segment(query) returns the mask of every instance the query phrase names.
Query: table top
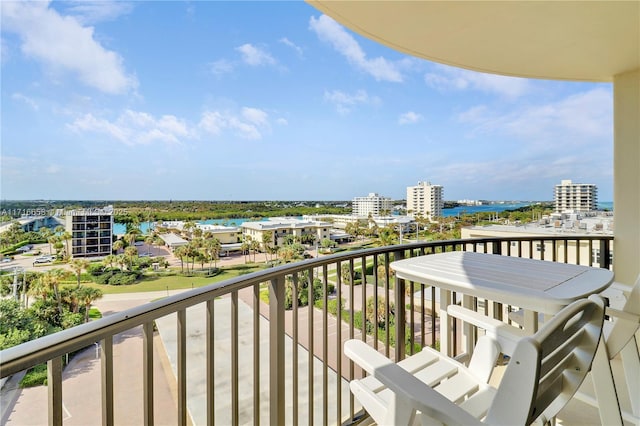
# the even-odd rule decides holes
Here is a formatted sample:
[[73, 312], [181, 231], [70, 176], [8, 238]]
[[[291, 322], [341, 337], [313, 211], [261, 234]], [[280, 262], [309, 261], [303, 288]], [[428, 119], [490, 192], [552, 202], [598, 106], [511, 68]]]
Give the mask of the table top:
[[608, 287], [613, 280], [613, 272], [600, 268], [482, 253], [456, 251], [416, 257], [393, 262], [390, 265], [399, 278], [430, 285], [444, 289], [549, 314], [555, 313], [565, 306], [576, 300], [602, 291]]

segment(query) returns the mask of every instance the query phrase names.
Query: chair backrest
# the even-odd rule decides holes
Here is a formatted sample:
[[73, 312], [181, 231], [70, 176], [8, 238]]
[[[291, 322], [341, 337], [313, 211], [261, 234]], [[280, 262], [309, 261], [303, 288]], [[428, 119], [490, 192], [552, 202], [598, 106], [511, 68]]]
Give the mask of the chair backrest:
[[518, 343], [506, 369], [486, 419], [487, 424], [506, 425], [518, 424], [527, 425], [539, 419], [545, 422], [555, 416], [574, 395], [590, 369], [601, 334], [604, 318], [604, 302], [601, 297], [596, 295], [575, 302], [564, 308], [549, 321], [534, 335], [523, 339]]
[[[611, 330], [607, 338], [606, 344], [609, 358], [615, 357], [626, 345], [639, 329], [640, 325], [639, 321], [628, 321], [615, 319]], [[639, 275], [628, 296], [621, 311], [640, 317], [640, 275]]]

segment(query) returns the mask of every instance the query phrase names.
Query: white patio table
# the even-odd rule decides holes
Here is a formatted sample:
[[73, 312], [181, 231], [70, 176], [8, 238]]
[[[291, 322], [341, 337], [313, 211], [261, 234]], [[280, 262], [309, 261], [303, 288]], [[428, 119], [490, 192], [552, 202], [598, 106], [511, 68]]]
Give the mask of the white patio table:
[[[451, 291], [463, 294], [463, 304], [469, 308], [472, 296], [521, 308], [525, 310], [524, 330], [530, 333], [537, 331], [538, 313], [553, 315], [573, 301], [602, 291], [610, 285], [614, 276], [613, 272], [600, 268], [482, 253], [456, 251], [416, 257], [392, 262], [390, 266], [399, 278], [440, 288], [440, 347], [442, 352], [451, 355], [451, 328], [447, 308], [451, 303]], [[465, 338], [464, 344], [469, 351], [470, 339]], [[465, 336], [469, 336], [471, 327], [465, 327]]]

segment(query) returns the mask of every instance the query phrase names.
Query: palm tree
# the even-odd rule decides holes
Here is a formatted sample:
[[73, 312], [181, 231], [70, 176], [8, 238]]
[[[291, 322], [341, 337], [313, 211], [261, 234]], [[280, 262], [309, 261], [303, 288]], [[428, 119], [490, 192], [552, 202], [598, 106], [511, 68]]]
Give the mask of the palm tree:
[[180, 246], [175, 248], [173, 252], [175, 256], [179, 258], [181, 262], [181, 272], [184, 273], [184, 258], [186, 255], [186, 246]]
[[75, 259], [71, 261], [69, 265], [77, 277], [77, 288], [81, 287], [80, 286], [81, 274], [84, 270], [86, 270], [89, 264], [89, 262], [85, 259]]
[[48, 242], [49, 242], [49, 254], [51, 254], [51, 243], [49, 240], [49, 239], [53, 234], [53, 233], [50, 228], [45, 227], [41, 227], [39, 230], [39, 234], [43, 237], [42, 238]]
[[106, 256], [105, 257], [102, 261], [102, 262], [105, 267], [108, 266], [110, 267], [108, 268], [113, 268], [113, 264], [116, 263], [116, 256], [112, 254]]
[[85, 309], [85, 322], [89, 322], [89, 314], [91, 306], [96, 300], [102, 298], [103, 294], [101, 290], [93, 287], [84, 286], [79, 289], [79, 301], [84, 305]]
[[251, 237], [247, 235], [245, 235], [242, 242], [241, 246], [241, 250], [244, 256], [245, 264], [247, 263], [247, 255], [249, 252], [251, 245]]
[[69, 243], [72, 238], [72, 235], [68, 232], [63, 232], [60, 236], [62, 241], [64, 241], [66, 246], [66, 257], [70, 257], [71, 255], [70, 246], [69, 248]]
[[150, 255], [151, 253], [151, 244], [152, 246], [155, 240], [155, 237], [151, 235], [150, 235], [145, 238], [145, 242], [147, 245], [148, 250], [147, 250]]
[[58, 309], [59, 314], [62, 315], [62, 308], [61, 299], [59, 291], [59, 284], [60, 280], [64, 274], [64, 271], [61, 269], [53, 269], [43, 273], [40, 279], [43, 285], [52, 290], [55, 299], [57, 303]]
[[127, 263], [127, 260], [124, 254], [117, 254], [119, 255], [115, 255], [116, 261], [115, 261], [118, 265], [121, 271], [125, 270], [124, 269], [124, 265], [125, 267]]
[[250, 248], [253, 253], [253, 261], [255, 264], [256, 260], [256, 254], [259, 250], [260, 248], [260, 244], [257, 240], [253, 240], [250, 244]]
[[123, 249], [125, 244], [123, 240], [119, 239], [113, 243], [113, 252], [114, 250], [116, 254], [117, 252], [118, 254], [119, 250]]
[[264, 231], [262, 234], [262, 244], [265, 251], [268, 255], [272, 254], [272, 246], [274, 234], [273, 231]]
[[125, 248], [124, 254], [125, 260], [126, 258], [128, 270], [132, 270], [133, 268], [134, 259], [138, 257], [138, 253], [137, 249], [133, 246], [130, 246]]
[[213, 261], [214, 267], [217, 266], [216, 262], [219, 257], [221, 247], [221, 243], [217, 238], [213, 237], [214, 238], [209, 238], [205, 240], [205, 245], [210, 261]]
[[123, 237], [125, 241], [129, 246], [133, 246], [136, 240], [137, 236], [141, 234], [140, 230], [136, 228], [133, 228], [127, 232]]

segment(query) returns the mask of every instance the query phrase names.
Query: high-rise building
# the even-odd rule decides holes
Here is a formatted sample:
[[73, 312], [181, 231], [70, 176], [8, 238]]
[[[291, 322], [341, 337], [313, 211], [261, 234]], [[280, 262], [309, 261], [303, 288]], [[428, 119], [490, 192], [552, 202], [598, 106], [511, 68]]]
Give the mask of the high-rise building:
[[383, 197], [380, 196], [376, 193], [369, 193], [368, 197], [355, 197], [352, 201], [352, 214], [358, 216], [369, 216], [369, 214], [376, 216], [387, 215], [391, 213], [393, 207], [391, 198]]
[[65, 225], [66, 231], [70, 233], [72, 237], [71, 257], [75, 258], [88, 257], [99, 257], [106, 256], [112, 253], [113, 219], [113, 209], [111, 205], [103, 208], [93, 208], [74, 210], [66, 212]]
[[440, 185], [433, 185], [429, 182], [419, 182], [416, 186], [407, 187], [407, 195], [406, 197], [408, 214], [414, 217], [420, 215], [426, 218], [438, 217], [442, 216], [442, 210], [444, 206], [443, 195], [443, 187]]
[[570, 180], [562, 180], [561, 184], [555, 185], [554, 197], [555, 203], [555, 211], [559, 213], [568, 212], [584, 212], [597, 210], [597, 187], [593, 184], [588, 184], [574, 183]]

